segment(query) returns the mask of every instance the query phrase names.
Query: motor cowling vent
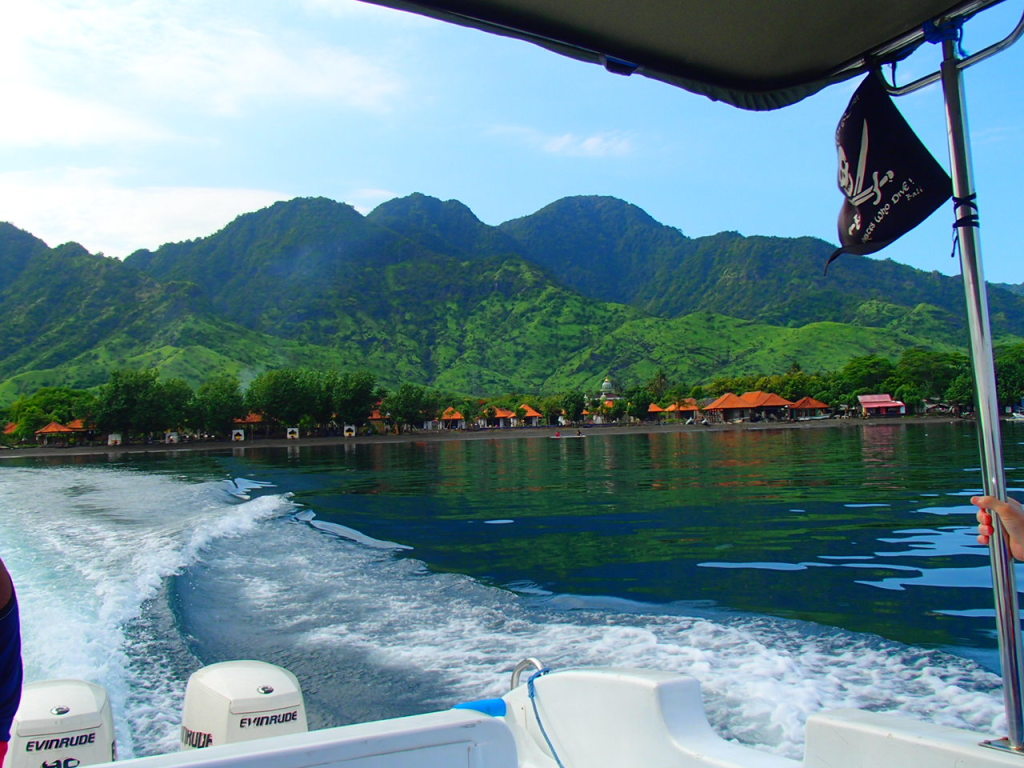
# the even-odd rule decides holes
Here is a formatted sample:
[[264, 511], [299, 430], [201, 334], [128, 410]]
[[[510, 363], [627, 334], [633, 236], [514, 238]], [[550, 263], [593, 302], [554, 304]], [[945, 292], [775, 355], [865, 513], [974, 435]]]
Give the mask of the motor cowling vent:
[[186, 750], [308, 731], [306, 713], [299, 683], [292, 672], [266, 662], [244, 660], [219, 663], [202, 668], [191, 675], [186, 689], [181, 736], [181, 748]]
[[112, 714], [107, 691], [101, 686], [87, 681], [63, 679], [24, 684], [19, 708], [13, 722], [5, 768], [71, 768], [108, 762], [117, 758]]

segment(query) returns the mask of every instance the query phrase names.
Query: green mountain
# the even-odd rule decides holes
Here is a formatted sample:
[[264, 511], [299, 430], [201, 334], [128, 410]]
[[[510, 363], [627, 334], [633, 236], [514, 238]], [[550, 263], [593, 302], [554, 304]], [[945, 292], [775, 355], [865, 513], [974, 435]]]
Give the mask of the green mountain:
[[[654, 220], [637, 207], [609, 197], [573, 197], [557, 201], [530, 216], [501, 224], [500, 229], [518, 241], [523, 255], [557, 275], [564, 284], [594, 298], [628, 304], [660, 317], [677, 317], [697, 311], [714, 312], [775, 325], [798, 326], [821, 321], [901, 328], [938, 339], [941, 333], [967, 344], [961, 279], [914, 269], [896, 262], [844, 255], [824, 275], [824, 264], [835, 246], [814, 238], [744, 237], [732, 231], [694, 240]], [[990, 287], [990, 304], [995, 332], [1024, 336], [1023, 297], [1009, 286], [998, 285]]]
[[[821, 276], [830, 245], [810, 238], [743, 237], [733, 232], [693, 239], [657, 222], [637, 207], [610, 197], [567, 197], [527, 217], [494, 227], [481, 223], [465, 205], [417, 194], [383, 204], [365, 217], [345, 204], [321, 198], [296, 199], [239, 217], [209, 237], [138, 251], [123, 262], [88, 253], [74, 242], [53, 249], [10, 224], [0, 224], [0, 404], [43, 385], [89, 386], [103, 382], [118, 365], [153, 366], [197, 384], [214, 371], [228, 370], [247, 380], [269, 368], [288, 366], [372, 370], [385, 384], [424, 383], [463, 393], [544, 392], [595, 387], [609, 372], [622, 382], [645, 380], [662, 368], [674, 379], [695, 383], [719, 374], [782, 372], [795, 363], [807, 370], [837, 368], [853, 355], [879, 353], [894, 357], [911, 345], [948, 349], [963, 342], [960, 280], [891, 263], [846, 255]], [[998, 333], [1024, 336], [1024, 297], [996, 286], [992, 289], [993, 321]]]
[[324, 352], [303, 344], [251, 332], [206, 310], [194, 283], [155, 280], [117, 260], [91, 254], [74, 242], [52, 249], [32, 236], [8, 224], [0, 223], [0, 319], [6, 332], [0, 337], [0, 402], [8, 402], [18, 395], [45, 386], [91, 387], [106, 380], [111, 369], [119, 366], [158, 367], [169, 374], [201, 382], [211, 369], [227, 369], [249, 379], [272, 365], [299, 365], [308, 360], [326, 359]]

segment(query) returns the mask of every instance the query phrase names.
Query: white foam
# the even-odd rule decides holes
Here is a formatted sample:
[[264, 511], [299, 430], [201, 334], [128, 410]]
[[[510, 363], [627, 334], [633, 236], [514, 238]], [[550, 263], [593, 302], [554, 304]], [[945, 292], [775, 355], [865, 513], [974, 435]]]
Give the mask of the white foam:
[[[291, 504], [274, 497], [263, 497], [243, 504], [231, 505], [218, 495], [216, 483], [185, 483], [177, 478], [96, 466], [37, 469], [4, 468], [0, 488], [0, 537], [5, 561], [13, 575], [19, 595], [26, 679], [77, 678], [98, 682], [108, 689], [118, 722], [119, 751], [124, 757], [134, 754], [134, 734], [159, 712], [178, 718], [177, 701], [183, 689], [182, 680], [161, 680], [158, 662], [142, 670], [132, 661], [153, 638], [130, 636], [131, 626], [141, 617], [146, 603], [158, 595], [166, 578], [194, 562], [210, 541], [250, 531], [259, 520], [291, 510]], [[138, 691], [149, 688], [152, 695], [140, 696]], [[134, 711], [126, 711], [131, 698]], [[153, 711], [139, 712], [140, 705]]]
[[411, 550], [413, 547], [395, 542], [377, 539], [352, 528], [337, 523], [315, 520], [315, 513], [308, 510], [304, 510], [294, 515], [294, 519], [306, 522], [312, 527], [321, 531], [326, 532], [371, 548], [397, 550]]
[[[533, 655], [552, 667], [606, 665], [668, 670], [696, 677], [702, 684], [710, 720], [723, 736], [798, 759], [802, 753], [805, 721], [810, 714], [825, 708], [854, 707], [892, 711], [994, 735], [1001, 731], [1002, 711], [997, 678], [971, 661], [940, 652], [911, 648], [874, 637], [765, 618], [706, 618], [638, 612], [635, 604], [617, 609], [613, 600], [590, 601], [601, 610], [554, 610], [557, 600], [524, 601], [456, 574], [431, 574], [414, 560], [396, 560], [344, 542], [290, 546], [289, 571], [345, 587], [317, 596], [321, 622], [304, 633], [299, 644], [315, 656], [330, 654], [335, 647], [358, 648], [380, 666], [442, 676], [451, 698], [433, 702], [441, 708], [461, 700], [500, 695], [506, 690], [511, 669], [518, 660]], [[297, 579], [290, 589], [267, 589], [279, 609], [300, 601], [295, 594], [314, 586]], [[586, 607], [588, 600], [576, 597], [561, 604]], [[328, 574], [313, 564], [331, 562]], [[334, 553], [328, 557], [320, 550], [322, 544]]]

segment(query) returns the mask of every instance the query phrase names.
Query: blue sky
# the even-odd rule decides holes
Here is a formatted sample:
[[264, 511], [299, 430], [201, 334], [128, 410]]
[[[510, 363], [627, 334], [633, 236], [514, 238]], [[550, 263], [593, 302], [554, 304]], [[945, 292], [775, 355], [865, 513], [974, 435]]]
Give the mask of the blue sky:
[[[834, 128], [856, 84], [839, 84], [789, 109], [768, 113], [747, 113], [641, 77], [623, 78], [529, 45], [350, 0], [130, 0], [37, 0], [5, 4], [0, 13], [0, 217], [55, 245], [71, 239], [112, 256], [215, 232], [238, 214], [297, 196], [327, 196], [367, 212], [385, 200], [415, 192], [462, 201], [489, 225], [524, 216], [566, 195], [601, 194], [623, 198], [691, 237], [732, 229], [747, 235], [816, 236], [833, 242], [841, 198], [835, 183]], [[1024, 217], [1024, 42], [966, 72], [986, 279], [1024, 283], [1019, 223]], [[946, 206], [913, 233], [878, 255], [920, 268], [958, 275], [959, 263], [951, 258], [951, 212]], [[896, 103], [944, 167], [948, 165], [941, 91], [934, 86]], [[1023, 6], [1012, 0], [967, 26], [966, 49], [977, 50], [1012, 28]], [[903, 82], [938, 66], [938, 49], [930, 45], [898, 69]]]

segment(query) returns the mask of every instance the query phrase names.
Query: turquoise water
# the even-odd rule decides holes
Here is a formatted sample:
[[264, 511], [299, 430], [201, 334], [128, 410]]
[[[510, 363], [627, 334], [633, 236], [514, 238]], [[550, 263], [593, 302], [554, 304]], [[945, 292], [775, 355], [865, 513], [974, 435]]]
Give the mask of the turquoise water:
[[[181, 453], [69, 462], [9, 460], [0, 465], [0, 537], [24, 604], [28, 677], [86, 677], [106, 684], [121, 712], [120, 741], [124, 755], [172, 750], [184, 680], [199, 665], [232, 658], [261, 658], [290, 668], [303, 684], [314, 728], [447, 707], [460, 700], [502, 693], [514, 662], [532, 654], [550, 665], [613, 664], [675, 670], [701, 679], [712, 724], [727, 737], [798, 758], [807, 714], [843, 705], [894, 710], [998, 735], [1001, 719], [986, 548], [977, 546], [970, 497], [980, 490], [973, 425], [893, 423], [818, 429], [621, 435], [595, 429], [583, 440], [551, 440], [527, 431], [522, 439], [278, 449], [251, 447], [218, 453]], [[1024, 428], [1010, 423], [1003, 442], [1011, 488], [1016, 486]]]

